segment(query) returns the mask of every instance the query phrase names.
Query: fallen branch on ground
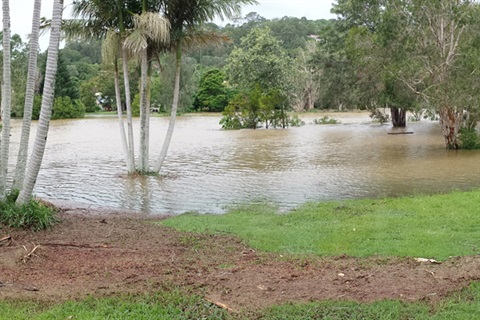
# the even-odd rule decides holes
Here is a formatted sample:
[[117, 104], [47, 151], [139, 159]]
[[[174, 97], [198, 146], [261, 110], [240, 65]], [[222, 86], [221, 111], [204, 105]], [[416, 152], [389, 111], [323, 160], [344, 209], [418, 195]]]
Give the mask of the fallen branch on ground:
[[23, 258], [23, 262], [26, 263], [27, 259], [32, 258], [30, 257], [35, 256], [39, 257], [33, 253], [41, 246], [39, 245], [35, 245], [32, 241], [33, 247], [33, 248], [29, 253], [28, 251], [26, 247], [27, 246], [23, 246], [23, 247], [27, 253], [28, 252]]
[[1, 238], [0, 239], [0, 246], [4, 245], [9, 246], [12, 242], [13, 240], [11, 236], [5, 236]]
[[205, 300], [217, 306], [230, 312], [234, 312], [234, 310], [226, 305], [220, 302], [214, 301], [207, 298], [205, 298]]

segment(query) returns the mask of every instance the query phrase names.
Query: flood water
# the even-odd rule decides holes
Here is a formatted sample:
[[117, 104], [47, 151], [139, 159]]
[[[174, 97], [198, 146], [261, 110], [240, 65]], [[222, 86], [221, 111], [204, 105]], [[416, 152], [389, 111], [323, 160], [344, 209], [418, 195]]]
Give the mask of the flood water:
[[[415, 134], [389, 135], [393, 130], [390, 125], [372, 124], [367, 113], [339, 113], [332, 116], [342, 122], [337, 125], [314, 125], [313, 120], [324, 114], [308, 114], [300, 116], [307, 124], [303, 127], [284, 129], [223, 131], [218, 123], [221, 116], [185, 116], [178, 119], [170, 149], [160, 177], [127, 177], [116, 117], [53, 121], [51, 125], [44, 162], [34, 191], [37, 196], [56, 202], [65, 201], [90, 206], [121, 208], [155, 214], [175, 214], [191, 211], [206, 213], [221, 213], [233, 205], [254, 202], [269, 202], [287, 211], [308, 201], [408, 195], [419, 193], [435, 193], [454, 189], [467, 190], [480, 186], [480, 151], [453, 151], [445, 149], [439, 123], [425, 121], [408, 124], [407, 130]], [[167, 118], [153, 118], [151, 126], [151, 159], [157, 158], [168, 123]], [[18, 146], [20, 121], [13, 123], [11, 157], [13, 166]], [[139, 131], [137, 118], [134, 131]]]

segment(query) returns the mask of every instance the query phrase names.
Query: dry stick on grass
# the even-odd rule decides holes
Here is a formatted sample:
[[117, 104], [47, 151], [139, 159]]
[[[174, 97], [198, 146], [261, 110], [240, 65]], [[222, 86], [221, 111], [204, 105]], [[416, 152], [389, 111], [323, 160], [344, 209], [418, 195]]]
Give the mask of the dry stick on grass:
[[207, 298], [205, 298], [205, 300], [219, 307], [228, 311], [229, 312], [234, 312], [234, 310], [226, 305], [220, 302], [214, 301]]

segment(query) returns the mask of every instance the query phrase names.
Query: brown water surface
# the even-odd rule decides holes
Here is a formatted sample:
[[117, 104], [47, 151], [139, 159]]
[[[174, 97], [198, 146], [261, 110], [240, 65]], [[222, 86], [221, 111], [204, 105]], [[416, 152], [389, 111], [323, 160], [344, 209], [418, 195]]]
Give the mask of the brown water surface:
[[[178, 118], [171, 147], [160, 177], [127, 177], [116, 118], [94, 118], [54, 121], [51, 125], [44, 162], [35, 190], [38, 196], [59, 202], [64, 201], [96, 206], [104, 206], [162, 214], [196, 211], [204, 213], [220, 213], [232, 205], [255, 202], [269, 202], [288, 210], [309, 201], [408, 195], [419, 193], [434, 193], [458, 189], [465, 190], [480, 186], [480, 151], [446, 151], [438, 123], [425, 121], [408, 124], [407, 130], [415, 133], [406, 135], [389, 135], [393, 130], [390, 125], [372, 124], [366, 113], [339, 113], [332, 116], [342, 121], [340, 125], [314, 125], [313, 120], [321, 115], [309, 114], [300, 116], [307, 124], [302, 127], [285, 129], [223, 131], [218, 124], [220, 117], [216, 115], [188, 116]], [[152, 160], [158, 156], [168, 122], [167, 118], [152, 118], [151, 146]], [[20, 121], [14, 121], [12, 135], [12, 167], [18, 146]], [[134, 125], [138, 132], [138, 118]]]

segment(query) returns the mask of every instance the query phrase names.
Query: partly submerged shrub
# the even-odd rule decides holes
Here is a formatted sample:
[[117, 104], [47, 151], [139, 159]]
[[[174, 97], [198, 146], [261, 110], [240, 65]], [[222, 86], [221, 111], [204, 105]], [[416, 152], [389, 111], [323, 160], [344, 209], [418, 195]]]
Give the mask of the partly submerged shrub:
[[36, 231], [45, 229], [53, 225], [56, 221], [56, 211], [54, 207], [46, 204], [37, 199], [32, 199], [26, 204], [18, 206], [14, 203], [18, 195], [18, 191], [13, 191], [7, 198], [5, 202], [0, 202], [0, 223], [7, 227], [31, 229]]
[[333, 118], [327, 117], [329, 116], [325, 116], [323, 117], [318, 119], [314, 119], [314, 124], [322, 124], [320, 125], [327, 124], [338, 124], [341, 122], [338, 120]]
[[475, 129], [471, 129], [464, 127], [460, 129], [459, 142], [460, 140], [460, 148], [463, 149], [480, 149], [480, 136]]

